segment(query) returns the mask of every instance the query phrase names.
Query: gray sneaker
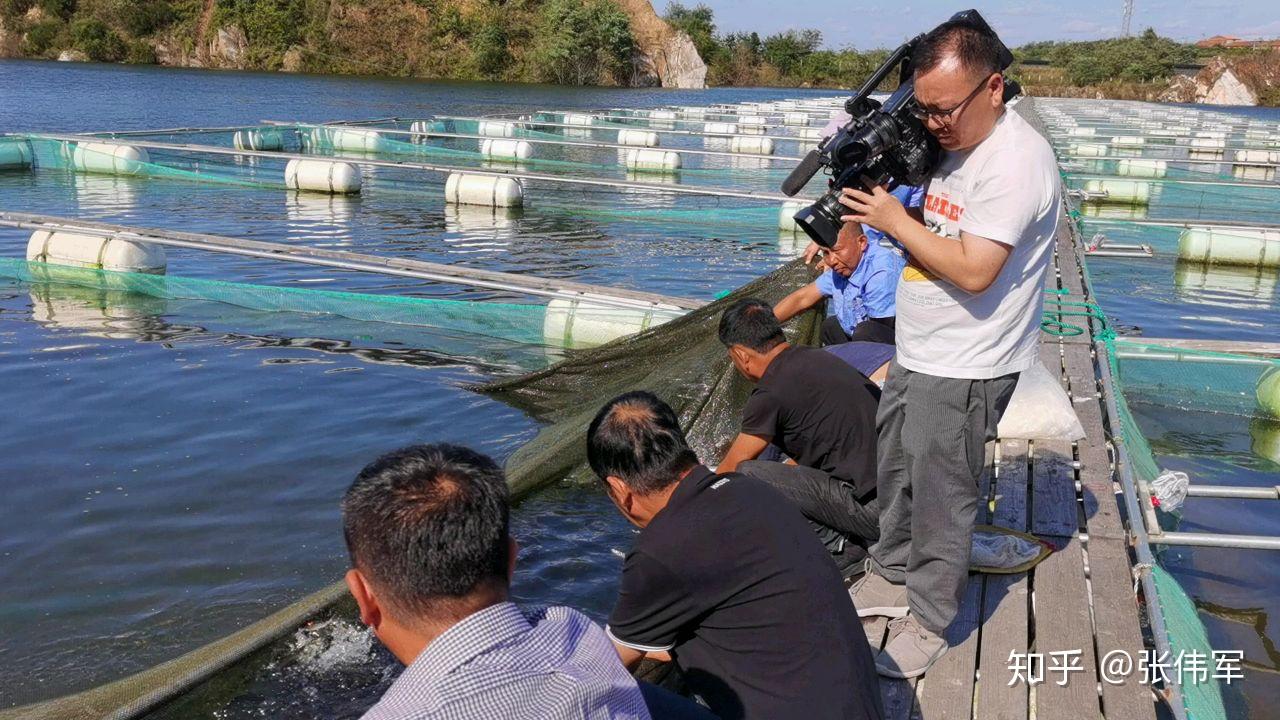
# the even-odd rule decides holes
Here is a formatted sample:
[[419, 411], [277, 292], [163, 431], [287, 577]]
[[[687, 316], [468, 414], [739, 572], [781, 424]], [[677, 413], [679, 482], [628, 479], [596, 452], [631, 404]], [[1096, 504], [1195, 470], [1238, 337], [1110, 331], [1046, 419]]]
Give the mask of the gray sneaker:
[[865, 573], [851, 588], [850, 595], [859, 617], [883, 616], [891, 618], [900, 618], [907, 615], [909, 610], [906, 586], [892, 583], [873, 571], [868, 563]]
[[876, 657], [876, 668], [880, 675], [896, 678], [913, 678], [924, 674], [931, 665], [946, 652], [949, 646], [945, 639], [920, 625], [914, 616], [910, 615], [889, 622], [889, 638], [883, 649]]

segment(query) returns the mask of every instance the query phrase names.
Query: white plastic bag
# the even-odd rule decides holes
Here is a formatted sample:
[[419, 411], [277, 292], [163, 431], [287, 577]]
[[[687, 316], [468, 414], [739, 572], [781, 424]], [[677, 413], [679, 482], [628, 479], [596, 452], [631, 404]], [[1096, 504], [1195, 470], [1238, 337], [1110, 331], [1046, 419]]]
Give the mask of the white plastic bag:
[[1036, 363], [1032, 368], [1021, 373], [1009, 404], [998, 426], [997, 434], [1000, 438], [1017, 439], [1045, 439], [1078, 440], [1083, 438], [1085, 434], [1069, 397], [1059, 381], [1052, 376], [1042, 363]]

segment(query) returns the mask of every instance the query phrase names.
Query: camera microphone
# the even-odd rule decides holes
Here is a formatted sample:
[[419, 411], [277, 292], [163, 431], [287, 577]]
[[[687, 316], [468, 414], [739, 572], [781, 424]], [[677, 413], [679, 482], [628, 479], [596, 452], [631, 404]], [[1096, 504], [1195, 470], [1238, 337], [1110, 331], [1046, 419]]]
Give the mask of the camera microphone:
[[801, 191], [813, 177], [825, 164], [819, 151], [815, 149], [810, 151], [792, 171], [782, 183], [781, 190], [787, 196], [792, 197]]

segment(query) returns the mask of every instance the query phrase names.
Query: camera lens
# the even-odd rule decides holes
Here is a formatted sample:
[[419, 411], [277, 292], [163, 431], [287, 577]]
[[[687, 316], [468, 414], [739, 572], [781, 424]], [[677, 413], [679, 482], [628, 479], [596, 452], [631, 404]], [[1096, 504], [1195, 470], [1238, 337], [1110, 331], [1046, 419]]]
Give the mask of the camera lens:
[[821, 247], [830, 248], [836, 244], [842, 222], [839, 217], [844, 213], [844, 208], [839, 202], [837, 193], [829, 192], [812, 205], [802, 209], [793, 216], [796, 223], [806, 234], [811, 239]]

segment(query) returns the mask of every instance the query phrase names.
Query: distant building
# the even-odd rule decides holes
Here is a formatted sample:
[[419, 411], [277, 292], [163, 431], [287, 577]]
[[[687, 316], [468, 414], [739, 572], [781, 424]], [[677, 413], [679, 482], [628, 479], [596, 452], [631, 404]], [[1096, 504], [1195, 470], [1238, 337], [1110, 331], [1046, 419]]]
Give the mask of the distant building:
[[1194, 43], [1197, 47], [1206, 48], [1280, 48], [1280, 40], [1248, 40], [1234, 36], [1216, 35]]

